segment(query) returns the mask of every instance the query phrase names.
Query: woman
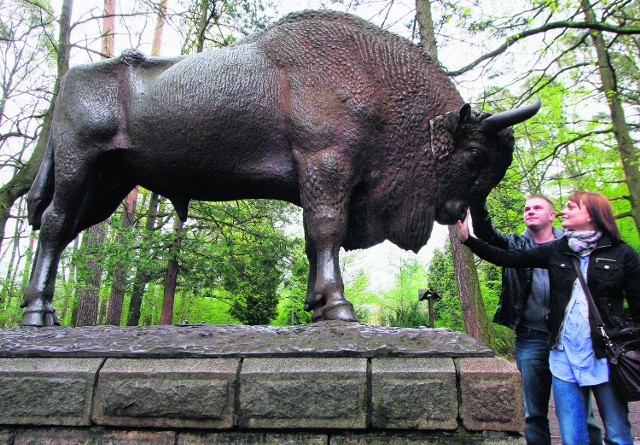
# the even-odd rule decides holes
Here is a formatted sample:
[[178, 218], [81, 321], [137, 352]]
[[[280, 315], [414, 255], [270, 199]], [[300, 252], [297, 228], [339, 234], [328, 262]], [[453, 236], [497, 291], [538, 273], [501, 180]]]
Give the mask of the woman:
[[467, 223], [458, 222], [461, 241], [480, 257], [500, 266], [545, 268], [549, 270], [551, 302], [547, 321], [551, 351], [549, 362], [553, 378], [552, 385], [563, 445], [583, 445], [589, 443], [587, 428], [587, 406], [589, 390], [593, 391], [606, 432], [605, 442], [611, 444], [633, 444], [627, 404], [616, 395], [609, 379], [609, 369], [605, 354], [605, 341], [589, 313], [586, 297], [578, 280], [572, 258], [577, 257], [609, 336], [615, 336], [625, 325], [622, 302], [626, 297], [633, 320], [640, 323], [640, 258], [637, 252], [621, 240], [609, 201], [602, 194], [591, 192], [577, 192], [572, 195], [560, 215], [566, 234], [562, 239], [525, 251], [503, 250], [469, 236]]

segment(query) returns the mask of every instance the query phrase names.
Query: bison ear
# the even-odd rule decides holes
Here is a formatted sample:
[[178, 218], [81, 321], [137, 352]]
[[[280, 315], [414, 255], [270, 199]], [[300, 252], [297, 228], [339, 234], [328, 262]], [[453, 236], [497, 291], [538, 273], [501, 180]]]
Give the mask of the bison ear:
[[463, 122], [470, 117], [471, 113], [471, 107], [469, 103], [465, 103], [461, 108], [459, 111], [459, 122]]
[[450, 112], [446, 114], [438, 116], [430, 121], [430, 135], [431, 139], [429, 145], [431, 149], [434, 159], [438, 160], [442, 160], [448, 157], [455, 149], [455, 138], [454, 136], [459, 119], [458, 113], [454, 112]]

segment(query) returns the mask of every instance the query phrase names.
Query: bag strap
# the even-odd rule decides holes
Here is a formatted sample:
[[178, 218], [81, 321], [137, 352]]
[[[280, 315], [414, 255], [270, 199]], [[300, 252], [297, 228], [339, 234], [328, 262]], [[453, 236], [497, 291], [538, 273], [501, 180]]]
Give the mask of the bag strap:
[[605, 339], [608, 344], [609, 338], [605, 331], [603, 322], [594, 300], [585, 280], [584, 276], [581, 270], [579, 261], [577, 257], [573, 256], [572, 261], [577, 274], [579, 280], [587, 299], [591, 315], [593, 316], [597, 326], [600, 330], [602, 335]]

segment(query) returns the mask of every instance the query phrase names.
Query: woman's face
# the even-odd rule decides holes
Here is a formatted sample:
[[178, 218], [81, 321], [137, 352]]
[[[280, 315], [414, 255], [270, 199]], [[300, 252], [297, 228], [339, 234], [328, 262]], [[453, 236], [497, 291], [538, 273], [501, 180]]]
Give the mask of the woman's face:
[[564, 209], [559, 213], [562, 218], [562, 227], [566, 229], [584, 231], [595, 230], [595, 225], [592, 220], [587, 208], [584, 204], [580, 208], [578, 204], [572, 201], [568, 201]]

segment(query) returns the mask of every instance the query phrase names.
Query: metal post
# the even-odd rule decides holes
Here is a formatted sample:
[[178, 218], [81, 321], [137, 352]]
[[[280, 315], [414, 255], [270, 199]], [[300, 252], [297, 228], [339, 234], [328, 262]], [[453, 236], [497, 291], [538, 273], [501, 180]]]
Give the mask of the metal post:
[[435, 300], [441, 299], [440, 295], [435, 291], [430, 288], [428, 289], [418, 289], [419, 302], [420, 301], [428, 300], [429, 320], [429, 327], [434, 329], [435, 324], [433, 306]]

